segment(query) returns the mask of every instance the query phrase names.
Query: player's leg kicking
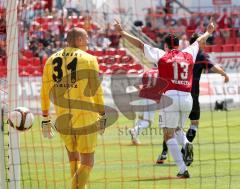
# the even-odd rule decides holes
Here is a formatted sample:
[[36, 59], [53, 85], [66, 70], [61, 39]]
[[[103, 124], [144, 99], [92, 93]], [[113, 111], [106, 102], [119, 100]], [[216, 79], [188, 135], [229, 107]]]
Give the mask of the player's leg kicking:
[[[147, 128], [151, 126], [153, 124], [154, 118], [154, 111], [148, 111], [144, 112], [139, 112], [138, 114], [138, 118], [133, 128], [129, 130], [129, 132], [131, 136], [132, 143], [135, 145], [137, 145], [141, 144], [140, 140], [139, 139], [139, 135], [141, 135], [142, 131]], [[155, 103], [155, 101], [146, 99], [141, 101], [141, 105], [143, 105], [147, 106], [151, 104]]]
[[[184, 160], [191, 161], [193, 160], [193, 147], [191, 143], [187, 140], [182, 130], [182, 128], [184, 125], [190, 111], [192, 107], [192, 98], [190, 94], [190, 93], [181, 92], [177, 91], [167, 91], [165, 95], [168, 96], [173, 99], [173, 104], [168, 107], [167, 107], [160, 111], [160, 121], [159, 125], [163, 128], [164, 137], [164, 141], [166, 142], [167, 147], [176, 163], [179, 168], [179, 172], [177, 176], [180, 178], [188, 178], [190, 177], [185, 163]], [[182, 154], [180, 150], [179, 145], [182, 145], [186, 152], [183, 157]]]
[[198, 97], [198, 95], [192, 95], [193, 99], [193, 105], [192, 110], [189, 116], [190, 121], [191, 119], [191, 123], [190, 127], [187, 132], [187, 139], [191, 142], [193, 141], [196, 135], [197, 130], [199, 125], [200, 113], [200, 107]]
[[[198, 128], [200, 116], [200, 107], [199, 103], [198, 96], [192, 96], [193, 100], [193, 104], [191, 112], [189, 116], [190, 121], [191, 119], [191, 124], [189, 129], [188, 130], [186, 134], [186, 136], [184, 132], [183, 132], [185, 139], [186, 137], [188, 141], [191, 142], [193, 141], [196, 135], [196, 132]], [[166, 144], [164, 140], [163, 142], [163, 148], [162, 152], [158, 157], [157, 161], [155, 162], [158, 164], [162, 164], [167, 158], [168, 149]], [[187, 159], [185, 159], [185, 162], [188, 167], [192, 162], [191, 161], [187, 161]], [[181, 151], [184, 156], [185, 153], [184, 148], [183, 147]]]

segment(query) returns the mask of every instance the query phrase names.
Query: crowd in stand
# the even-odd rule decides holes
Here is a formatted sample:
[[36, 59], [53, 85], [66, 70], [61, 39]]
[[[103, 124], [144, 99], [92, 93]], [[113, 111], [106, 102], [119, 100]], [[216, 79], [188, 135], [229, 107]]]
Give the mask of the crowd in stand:
[[[92, 49], [97, 48], [106, 49], [110, 47], [119, 48], [120, 36], [108, 24], [104, 30], [98, 24], [93, 22], [90, 11], [80, 11], [80, 4], [76, 4], [77, 0], [74, 1], [66, 0], [64, 5], [61, 0], [56, 0], [55, 7], [53, 7], [53, 0], [44, 0], [40, 1], [26, 0], [18, 4], [19, 36], [19, 47], [22, 52], [25, 50], [29, 50], [33, 57], [39, 57], [41, 61], [54, 52], [65, 46], [66, 44], [64, 35], [68, 29], [74, 26], [79, 26], [88, 31], [89, 37], [89, 48]], [[192, 33], [204, 32], [204, 29], [208, 23], [209, 19], [212, 14], [202, 13], [194, 13], [189, 17], [182, 17], [172, 14], [172, 9], [171, 8], [156, 7], [155, 9], [149, 8], [145, 18], [145, 25], [142, 29], [142, 31], [156, 42], [156, 47], [163, 48], [162, 40], [165, 35], [170, 32], [174, 33], [181, 38], [180, 43], [180, 48], [183, 48], [189, 45], [188, 39]], [[240, 37], [240, 16], [239, 12], [229, 12], [226, 8], [220, 13], [213, 14], [218, 26], [217, 30], [212, 37], [208, 39], [208, 44], [214, 44], [216, 38], [221, 38], [225, 39], [230, 38]], [[0, 7], [0, 56], [2, 60], [5, 60], [6, 54], [6, 9]], [[20, 58], [25, 54], [20, 52]], [[76, 2], [74, 4], [70, 2]]]
[[[39, 57], [41, 61], [50, 55], [66, 45], [65, 36], [64, 35], [68, 29], [74, 26], [78, 26], [84, 28], [88, 32], [89, 38], [89, 48], [94, 49], [98, 48], [105, 49], [110, 47], [115, 48], [119, 48], [120, 36], [109, 25], [103, 30], [98, 24], [93, 22], [91, 15], [89, 11], [80, 11], [69, 2], [71, 1], [67, 1], [62, 5], [58, 3], [56, 4], [56, 8], [53, 7], [51, 0], [45, 1], [35, 1], [29, 0], [24, 3], [20, 3], [18, 8], [19, 40], [20, 57], [21, 59], [24, 55], [23, 51], [27, 50], [31, 52], [33, 57]], [[0, 52], [2, 58], [6, 56], [6, 26], [5, 13], [7, 11], [3, 8], [1, 8], [0, 19]]]
[[213, 14], [214, 13], [193, 13], [187, 17], [182, 17], [178, 15], [170, 14], [165, 8], [161, 7], [157, 7], [156, 9], [151, 8], [147, 9], [147, 13], [145, 17], [145, 25], [142, 29], [143, 32], [156, 42], [157, 46], [161, 48], [162, 46], [162, 39], [168, 32], [175, 33], [180, 39], [181, 37], [184, 41], [188, 38], [194, 33], [203, 33], [208, 23], [211, 16], [213, 16], [216, 21], [217, 25], [217, 29], [213, 36], [208, 40], [209, 45], [215, 43], [214, 39], [219, 38], [227, 39], [230, 38], [235, 38], [240, 37], [240, 13], [233, 11], [229, 11], [225, 8], [223, 8], [222, 12]]

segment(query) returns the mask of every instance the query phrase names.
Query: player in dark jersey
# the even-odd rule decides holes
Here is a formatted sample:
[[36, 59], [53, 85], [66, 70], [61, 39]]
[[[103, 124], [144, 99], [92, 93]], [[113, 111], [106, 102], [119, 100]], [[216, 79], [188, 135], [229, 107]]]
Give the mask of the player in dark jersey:
[[[182, 127], [184, 126], [187, 117], [191, 111], [192, 105], [191, 89], [193, 74], [193, 67], [199, 48], [199, 44], [206, 40], [215, 30], [215, 25], [212, 18], [207, 28], [206, 32], [202, 35], [191, 45], [187, 48], [181, 51], [177, 50], [179, 45], [179, 41], [177, 37], [171, 34], [166, 37], [164, 41], [164, 45], [165, 51], [155, 48], [143, 43], [142, 41], [123, 30], [118, 21], [116, 21], [115, 28], [120, 34], [136, 47], [142, 50], [146, 58], [153, 62], [157, 63], [159, 76], [168, 83], [167, 87], [160, 91], [158, 91], [168, 97], [172, 100], [172, 104], [162, 109], [159, 115], [159, 126], [163, 127], [164, 139], [169, 149], [169, 150], [179, 169], [178, 178], [189, 178], [190, 176], [184, 161], [191, 162], [193, 161], [193, 147], [184, 134]], [[180, 144], [185, 149], [185, 153], [183, 157], [178, 146]], [[164, 98], [159, 99], [160, 103], [165, 104]]]
[[[202, 75], [204, 69], [207, 73], [209, 70], [215, 73], [221, 74], [224, 78], [225, 80], [223, 81], [228, 82], [229, 78], [222, 68], [215, 64], [215, 66], [209, 59], [209, 55], [207, 54], [202, 49], [201, 47], [197, 55], [196, 61], [194, 65], [193, 72], [193, 77], [191, 95], [193, 99], [193, 104], [191, 112], [189, 116], [191, 123], [190, 127], [187, 132], [186, 136], [188, 140], [188, 141], [192, 142], [196, 136], [196, 132], [198, 128], [200, 116], [199, 94], [199, 84], [201, 76]], [[161, 154], [158, 158], [156, 163], [160, 164], [164, 163], [164, 160], [166, 160], [167, 156], [168, 149], [166, 144], [163, 140], [163, 150]], [[193, 44], [199, 36], [199, 34], [195, 33], [197, 34], [193, 34], [190, 40], [190, 44]], [[201, 44], [200, 47], [202, 46]]]

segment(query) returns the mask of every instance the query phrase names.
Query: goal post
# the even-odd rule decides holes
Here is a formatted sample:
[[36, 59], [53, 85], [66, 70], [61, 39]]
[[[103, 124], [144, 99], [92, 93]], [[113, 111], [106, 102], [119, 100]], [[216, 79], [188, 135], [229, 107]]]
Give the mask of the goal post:
[[[15, 107], [17, 107], [18, 99], [18, 42], [18, 30], [17, 7], [17, 2], [19, 1], [13, 0], [8, 0], [6, 4], [6, 8], [7, 40], [7, 67], [8, 95], [8, 111], [11, 111]], [[19, 151], [20, 140], [19, 133], [14, 129], [9, 126], [9, 175], [9, 189], [20, 189], [20, 149]]]
[[5, 158], [4, 141], [4, 129], [3, 112], [3, 108], [1, 103], [2, 99], [0, 99], [0, 161], [1, 159], [0, 164], [0, 187], [1, 189], [5, 189], [6, 182], [5, 171]]

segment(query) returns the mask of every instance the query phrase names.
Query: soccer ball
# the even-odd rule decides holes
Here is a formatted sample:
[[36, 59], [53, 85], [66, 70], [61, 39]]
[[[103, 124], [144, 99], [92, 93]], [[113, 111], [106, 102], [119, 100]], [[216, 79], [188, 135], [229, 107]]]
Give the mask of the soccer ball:
[[8, 122], [10, 126], [20, 131], [24, 131], [30, 129], [32, 127], [34, 120], [34, 116], [28, 108], [24, 107], [18, 107], [9, 113]]

